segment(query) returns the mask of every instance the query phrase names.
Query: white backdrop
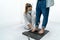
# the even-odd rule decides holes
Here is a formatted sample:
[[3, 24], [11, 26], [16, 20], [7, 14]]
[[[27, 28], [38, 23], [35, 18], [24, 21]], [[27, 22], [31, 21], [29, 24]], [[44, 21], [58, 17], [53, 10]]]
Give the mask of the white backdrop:
[[7, 26], [15, 24], [19, 22], [20, 21], [19, 14], [17, 12], [17, 0], [0, 0], [0, 27], [5, 26]]
[[[36, 6], [36, 1], [38, 0], [0, 0], [0, 26], [1, 28], [4, 24], [5, 26], [8, 25], [19, 24], [24, 22], [23, 14], [24, 12], [24, 7], [26, 2], [31, 3], [33, 6], [33, 10], [35, 10]], [[51, 6], [49, 18], [49, 22], [55, 22], [60, 23], [60, 7], [59, 3], [60, 5], [60, 0], [55, 0], [55, 4], [52, 8]]]

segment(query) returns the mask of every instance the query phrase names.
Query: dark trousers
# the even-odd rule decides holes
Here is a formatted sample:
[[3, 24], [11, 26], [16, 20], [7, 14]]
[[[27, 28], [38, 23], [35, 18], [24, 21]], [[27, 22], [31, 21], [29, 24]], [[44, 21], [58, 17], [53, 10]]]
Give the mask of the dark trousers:
[[49, 12], [49, 8], [46, 8], [46, 0], [42, 0], [44, 1], [38, 1], [36, 7], [36, 21], [35, 26], [38, 28], [40, 21], [41, 14], [43, 14], [43, 19], [42, 28], [45, 28], [47, 24], [48, 20]]

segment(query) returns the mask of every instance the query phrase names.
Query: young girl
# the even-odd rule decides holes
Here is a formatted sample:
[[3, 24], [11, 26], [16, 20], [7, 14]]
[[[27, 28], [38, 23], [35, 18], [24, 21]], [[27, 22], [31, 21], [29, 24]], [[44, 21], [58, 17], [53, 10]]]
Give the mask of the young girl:
[[36, 31], [36, 29], [38, 29], [40, 21], [41, 14], [43, 14], [43, 18], [42, 27], [40, 31], [37, 33], [42, 34], [43, 34], [47, 25], [48, 21], [49, 11], [50, 7], [54, 5], [54, 1], [52, 0], [39, 0], [37, 1], [36, 10], [36, 21], [35, 26], [37, 27], [33, 28], [32, 32]]
[[32, 29], [33, 25], [34, 27], [35, 21], [35, 13], [32, 9], [32, 5], [28, 3], [26, 3], [25, 8], [24, 17], [25, 23], [25, 27], [23, 28], [28, 29]]

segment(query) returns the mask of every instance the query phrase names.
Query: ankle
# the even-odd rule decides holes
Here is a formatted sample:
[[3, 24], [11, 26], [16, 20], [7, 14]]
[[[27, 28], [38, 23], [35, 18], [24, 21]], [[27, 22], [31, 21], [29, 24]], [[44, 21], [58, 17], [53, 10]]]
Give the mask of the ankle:
[[45, 28], [41, 28], [41, 30], [45, 30]]

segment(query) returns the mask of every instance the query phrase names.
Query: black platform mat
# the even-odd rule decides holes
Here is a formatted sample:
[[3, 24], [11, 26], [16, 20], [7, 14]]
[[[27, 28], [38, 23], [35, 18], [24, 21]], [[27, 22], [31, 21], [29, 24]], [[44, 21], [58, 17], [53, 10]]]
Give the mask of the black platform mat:
[[24, 35], [32, 38], [38, 40], [40, 39], [50, 31], [46, 30], [45, 30], [44, 34], [41, 35], [37, 33], [39, 32], [35, 31], [37, 32], [26, 31], [22, 33]]

